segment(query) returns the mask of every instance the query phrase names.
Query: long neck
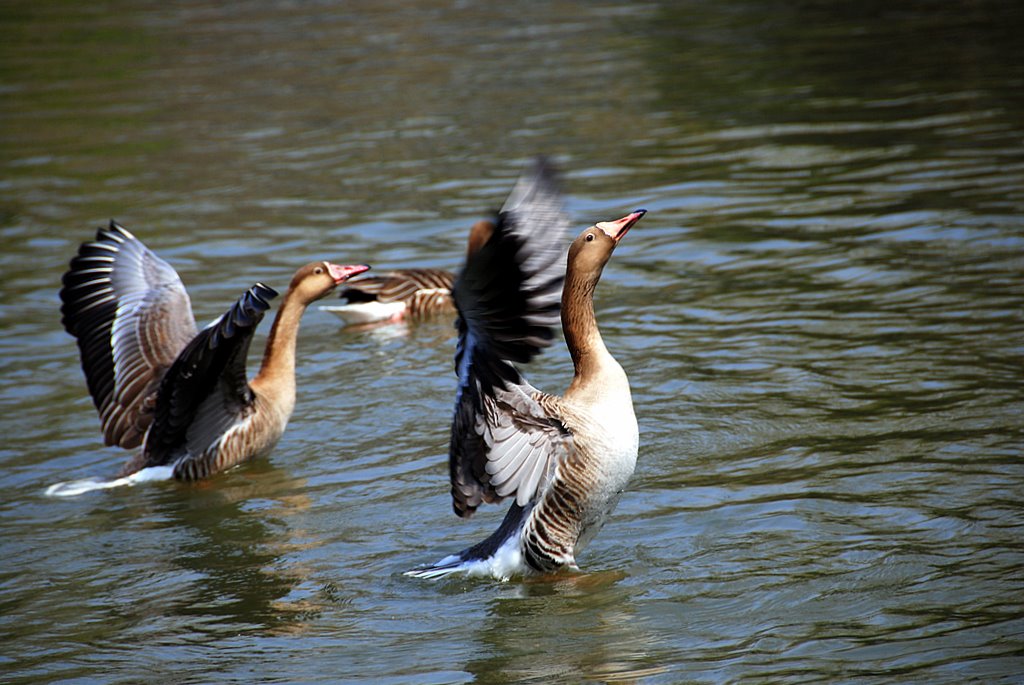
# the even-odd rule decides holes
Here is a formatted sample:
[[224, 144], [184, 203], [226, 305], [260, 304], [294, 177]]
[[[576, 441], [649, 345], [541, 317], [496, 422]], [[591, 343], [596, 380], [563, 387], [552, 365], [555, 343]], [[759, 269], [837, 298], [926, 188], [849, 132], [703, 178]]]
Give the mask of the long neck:
[[570, 390], [584, 385], [597, 375], [599, 371], [610, 358], [610, 354], [606, 348], [597, 325], [593, 303], [593, 295], [601, 273], [577, 275], [571, 268], [567, 274], [562, 295], [561, 317], [564, 336], [574, 364], [575, 374]]
[[299, 301], [294, 292], [289, 290], [283, 299], [282, 304], [276, 316], [269, 335], [260, 369], [250, 385], [266, 394], [276, 395], [283, 393], [294, 398], [295, 388], [295, 370], [297, 337], [301, 318], [306, 308], [306, 304]]

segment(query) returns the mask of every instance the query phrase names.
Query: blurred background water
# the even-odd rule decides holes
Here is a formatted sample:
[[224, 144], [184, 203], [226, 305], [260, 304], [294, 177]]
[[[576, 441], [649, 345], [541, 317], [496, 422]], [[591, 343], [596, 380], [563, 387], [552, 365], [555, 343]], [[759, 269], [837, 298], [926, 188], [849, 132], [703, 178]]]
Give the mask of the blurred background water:
[[[1007, 1], [902, 2], [460, 2], [77, 2], [6, 0], [0, 10], [0, 419], [6, 439], [0, 445], [0, 677], [6, 682], [733, 682], [1020, 682], [1024, 675], [1024, 392], [1024, 5]], [[630, 374], [642, 436], [638, 470], [613, 519], [580, 559], [584, 575], [538, 581], [413, 581], [399, 572], [478, 541], [501, 520], [498, 507], [464, 523], [450, 513], [445, 465], [454, 343], [450, 321], [351, 332], [323, 311], [309, 311], [300, 336], [299, 399], [289, 430], [272, 456], [195, 486], [159, 483], [56, 500], [42, 494], [54, 481], [114, 474], [127, 455], [102, 446], [73, 341], [59, 326], [58, 280], [79, 243], [114, 216], [180, 271], [201, 322], [214, 318], [257, 279], [282, 289], [296, 267], [316, 257], [388, 267], [458, 267], [469, 225], [501, 202], [529, 157], [550, 154], [561, 167], [578, 228], [643, 206], [650, 212], [617, 250], [598, 290], [597, 313], [610, 348]], [[525, 371], [535, 386], [559, 393], [572, 369], [560, 343]]]

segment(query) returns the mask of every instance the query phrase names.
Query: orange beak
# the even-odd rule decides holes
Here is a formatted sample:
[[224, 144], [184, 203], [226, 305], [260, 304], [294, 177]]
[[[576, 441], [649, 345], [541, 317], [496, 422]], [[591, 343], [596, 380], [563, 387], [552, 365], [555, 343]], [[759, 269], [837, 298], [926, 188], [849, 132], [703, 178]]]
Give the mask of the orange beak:
[[646, 214], [646, 209], [639, 209], [622, 218], [614, 221], [604, 222], [600, 222], [595, 225], [616, 242], [616, 245], [633, 225]]
[[334, 280], [336, 285], [341, 283], [352, 277], [370, 270], [370, 266], [366, 265], [338, 265], [331, 263], [326, 263], [330, 275]]

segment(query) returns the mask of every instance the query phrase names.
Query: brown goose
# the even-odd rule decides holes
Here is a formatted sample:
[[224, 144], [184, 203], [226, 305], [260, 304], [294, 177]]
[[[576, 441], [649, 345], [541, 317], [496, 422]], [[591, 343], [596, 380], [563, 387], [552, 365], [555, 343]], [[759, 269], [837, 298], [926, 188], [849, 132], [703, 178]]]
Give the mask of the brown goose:
[[[176, 271], [118, 223], [111, 221], [108, 228], [99, 228], [95, 241], [83, 243], [62, 279], [62, 324], [77, 340], [89, 391], [99, 412], [105, 444], [142, 449], [123, 467], [120, 480], [94, 485], [104, 487], [152, 478], [201, 479], [271, 450], [282, 434], [295, 404], [295, 351], [300, 319], [307, 306], [349, 278], [370, 268], [364, 265], [340, 266], [323, 261], [309, 264], [296, 271], [273, 324], [259, 372], [247, 382], [246, 359], [252, 336], [277, 292], [261, 283], [255, 284], [222, 316], [198, 332], [186, 291]], [[81, 482], [53, 490], [51, 494], [73, 494], [92, 488]], [[128, 477], [146, 470], [146, 476]]]
[[[515, 499], [498, 530], [482, 542], [429, 566], [409, 571], [408, 575], [430, 579], [456, 572], [507, 579], [512, 574], [576, 569], [576, 555], [594, 536], [616, 504], [634, 470], [638, 448], [638, 432], [627, 376], [605, 347], [596, 323], [592, 298], [603, 269], [619, 241], [646, 212], [640, 209], [618, 220], [598, 223], [582, 232], [564, 253], [569, 222], [551, 169], [540, 159], [532, 173], [519, 181], [499, 215], [492, 238], [468, 258], [453, 291], [460, 317], [456, 365], [459, 381], [450, 444], [450, 471], [454, 511], [461, 517], [470, 517], [481, 503]], [[534, 388], [520, 374], [512, 362], [527, 362], [552, 341], [559, 308], [563, 332], [575, 369], [574, 378], [563, 396], [548, 395]]]
[[[448, 271], [430, 268], [411, 268], [384, 272], [378, 275], [360, 277], [351, 280], [340, 290], [339, 297], [344, 304], [320, 306], [321, 310], [337, 315], [348, 325], [392, 322], [408, 319], [415, 319], [437, 314], [455, 314], [455, 308], [451, 292], [456, 275]], [[486, 241], [493, 229], [493, 222], [479, 220], [471, 229], [467, 251], [470, 253]]]

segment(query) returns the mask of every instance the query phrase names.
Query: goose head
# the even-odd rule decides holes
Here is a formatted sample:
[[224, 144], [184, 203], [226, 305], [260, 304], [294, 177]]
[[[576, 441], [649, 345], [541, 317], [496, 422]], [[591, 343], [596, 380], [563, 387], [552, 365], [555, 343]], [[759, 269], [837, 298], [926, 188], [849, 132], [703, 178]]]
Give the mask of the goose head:
[[290, 291], [294, 293], [299, 300], [307, 305], [322, 298], [332, 291], [335, 287], [352, 277], [365, 272], [371, 268], [367, 265], [339, 265], [324, 261], [310, 263], [300, 268], [295, 274], [289, 286]]
[[570, 246], [568, 256], [570, 271], [588, 281], [592, 280], [596, 284], [604, 267], [618, 243], [635, 223], [647, 212], [643, 209], [639, 209], [615, 221], [599, 222], [580, 233]]

